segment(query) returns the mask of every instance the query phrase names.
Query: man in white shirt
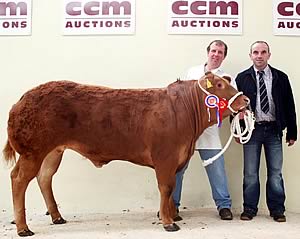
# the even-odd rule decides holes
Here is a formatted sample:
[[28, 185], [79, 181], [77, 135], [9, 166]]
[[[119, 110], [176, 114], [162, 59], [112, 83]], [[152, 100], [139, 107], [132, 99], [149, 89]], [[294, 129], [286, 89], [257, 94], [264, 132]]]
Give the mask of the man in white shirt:
[[[227, 179], [224, 162], [224, 157], [223, 155], [218, 159], [206, 167], [206, 171], [211, 185], [212, 195], [218, 210], [221, 220], [232, 220], [233, 216], [231, 210], [231, 200], [227, 184]], [[220, 67], [227, 54], [227, 46], [222, 40], [214, 40], [207, 46], [207, 61], [204, 65], [200, 65], [193, 67], [188, 70], [186, 80], [197, 79], [203, 76], [205, 72], [210, 71], [219, 76], [230, 76], [222, 71]], [[217, 124], [215, 124], [204, 131], [197, 141], [195, 148], [199, 153], [202, 160], [206, 160], [212, 157], [221, 151], [222, 147]], [[183, 169], [176, 174], [176, 186], [173, 195], [173, 199], [178, 212], [180, 204], [183, 177], [184, 173], [188, 166], [188, 162]]]

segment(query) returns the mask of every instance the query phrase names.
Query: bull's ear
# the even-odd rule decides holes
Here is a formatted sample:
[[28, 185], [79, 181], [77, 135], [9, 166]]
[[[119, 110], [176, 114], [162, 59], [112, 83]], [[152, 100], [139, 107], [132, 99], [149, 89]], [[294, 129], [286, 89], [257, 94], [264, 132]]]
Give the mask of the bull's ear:
[[208, 71], [206, 72], [205, 73], [204, 79], [208, 80], [207, 79], [211, 81], [214, 79], [214, 74], [210, 71]]
[[222, 77], [230, 83], [231, 81], [231, 77], [227, 76], [224, 76]]
[[200, 78], [200, 82], [201, 86], [205, 89], [208, 89], [214, 86], [213, 85], [212, 83], [214, 78], [214, 74], [209, 71], [205, 73], [205, 75]]

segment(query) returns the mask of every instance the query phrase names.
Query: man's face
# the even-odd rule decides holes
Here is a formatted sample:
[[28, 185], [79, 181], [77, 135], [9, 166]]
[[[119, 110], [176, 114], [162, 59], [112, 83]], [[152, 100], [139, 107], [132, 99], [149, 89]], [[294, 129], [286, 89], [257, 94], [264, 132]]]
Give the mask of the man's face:
[[210, 65], [211, 69], [214, 69], [219, 68], [223, 61], [225, 57], [225, 47], [226, 46], [214, 43], [210, 46], [210, 49], [208, 53], [208, 65]]
[[264, 43], [257, 43], [253, 45], [251, 51], [249, 55], [254, 65], [258, 70], [262, 70], [267, 66], [269, 58], [270, 58], [271, 54], [268, 49], [268, 46]]

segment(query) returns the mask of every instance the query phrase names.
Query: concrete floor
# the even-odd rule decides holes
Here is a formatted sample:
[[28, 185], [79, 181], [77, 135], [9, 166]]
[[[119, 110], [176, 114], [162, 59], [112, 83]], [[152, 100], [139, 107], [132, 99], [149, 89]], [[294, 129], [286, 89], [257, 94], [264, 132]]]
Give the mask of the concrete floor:
[[[234, 212], [234, 220], [230, 221], [223, 221], [219, 219], [215, 209], [185, 209], [179, 214], [185, 219], [177, 223], [182, 229], [177, 232], [165, 232], [155, 214], [155, 212], [132, 212], [127, 210], [120, 213], [106, 214], [96, 213], [98, 214], [65, 214], [64, 217], [69, 223], [62, 225], [51, 225], [49, 216], [34, 214], [28, 216], [28, 222], [30, 229], [36, 233], [31, 239], [46, 239], [50, 238], [73, 239], [134, 239], [138, 238], [173, 239], [180, 239], [184, 238], [191, 239], [195, 238], [200, 239], [255, 239], [300, 239], [300, 214], [290, 212], [286, 212], [287, 222], [283, 223], [274, 222], [267, 212], [261, 212], [251, 221], [241, 221], [239, 218], [239, 212]], [[16, 235], [15, 225], [10, 224], [11, 216], [4, 212], [0, 212], [0, 239], [21, 238]]]

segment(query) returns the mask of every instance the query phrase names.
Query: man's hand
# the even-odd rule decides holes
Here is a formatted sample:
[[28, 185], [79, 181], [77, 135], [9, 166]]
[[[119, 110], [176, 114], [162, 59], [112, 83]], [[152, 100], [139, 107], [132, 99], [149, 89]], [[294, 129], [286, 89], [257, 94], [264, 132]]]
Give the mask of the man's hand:
[[243, 112], [239, 112], [239, 119], [242, 120], [244, 119], [245, 113], [246, 112], [241, 111]]
[[234, 138], [236, 143], [241, 144], [240, 141], [241, 140], [237, 137]]
[[[245, 112], [239, 112], [239, 117], [240, 123], [241, 125], [241, 120], [244, 120]], [[237, 137], [233, 138], [235, 139], [236, 143], [241, 144], [240, 140], [241, 139]], [[242, 123], [244, 126], [243, 122]]]
[[289, 145], [287, 146], [291, 146], [294, 145], [295, 141], [296, 140], [289, 139], [291, 140], [286, 140], [286, 143]]

